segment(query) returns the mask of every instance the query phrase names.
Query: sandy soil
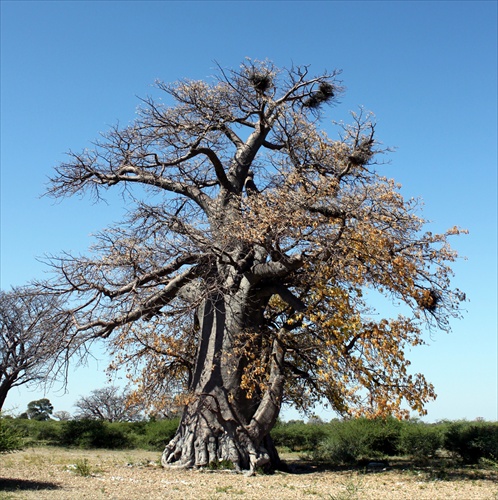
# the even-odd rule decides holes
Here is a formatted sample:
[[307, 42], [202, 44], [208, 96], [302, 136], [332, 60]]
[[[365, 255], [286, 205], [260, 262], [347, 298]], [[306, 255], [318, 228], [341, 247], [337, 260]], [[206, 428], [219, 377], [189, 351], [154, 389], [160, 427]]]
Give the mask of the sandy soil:
[[49, 499], [53, 500], [106, 499], [144, 500], [163, 499], [221, 499], [225, 498], [279, 500], [307, 498], [337, 500], [435, 500], [440, 499], [470, 500], [475, 499], [498, 500], [498, 476], [496, 471], [471, 469], [461, 470], [456, 473], [450, 470], [430, 473], [422, 470], [405, 471], [394, 468], [374, 473], [367, 473], [355, 471], [324, 471], [307, 464], [290, 462], [292, 472], [248, 477], [230, 472], [164, 470], [157, 463], [159, 456], [157, 452], [135, 451], [69, 450], [58, 448], [35, 448], [16, 453], [0, 456], [0, 500], [21, 499]]

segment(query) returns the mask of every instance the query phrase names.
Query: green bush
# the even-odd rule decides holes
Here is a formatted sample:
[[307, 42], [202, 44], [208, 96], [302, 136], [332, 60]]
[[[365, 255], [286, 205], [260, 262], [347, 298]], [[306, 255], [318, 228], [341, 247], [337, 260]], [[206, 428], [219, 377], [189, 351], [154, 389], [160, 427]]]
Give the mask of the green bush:
[[376, 419], [372, 420], [366, 419], [361, 419], [354, 421], [359, 425], [358, 432], [365, 432], [367, 435], [367, 448], [368, 453], [372, 458], [386, 456], [392, 456], [396, 455], [398, 451], [401, 431], [404, 423], [392, 417], [385, 419]]
[[285, 447], [293, 451], [310, 451], [317, 447], [320, 442], [327, 437], [328, 424], [306, 424], [301, 421], [291, 421], [287, 423], [280, 423], [275, 426], [271, 432], [271, 436], [275, 445], [281, 447]]
[[417, 460], [425, 460], [434, 457], [436, 453], [443, 445], [443, 429], [439, 426], [431, 425], [418, 422], [405, 422], [401, 428], [399, 446], [399, 451], [401, 454], [408, 455]]
[[9, 419], [9, 425], [22, 440], [25, 445], [33, 446], [40, 445], [49, 445], [72, 446], [84, 448], [104, 448], [113, 449], [140, 448], [152, 450], [161, 450], [175, 434], [179, 423], [179, 419], [164, 420], [148, 422], [144, 421], [136, 422], [115, 422], [111, 423], [100, 420], [85, 420], [57, 421], [53, 420], [41, 421], [17, 418], [19, 419]]
[[83, 477], [88, 477], [92, 475], [92, 468], [89, 463], [87, 458], [82, 459], [84, 460], [79, 459], [76, 461], [75, 466], [73, 470], [74, 473]]
[[160, 420], [148, 422], [144, 428], [144, 434], [139, 437], [138, 445], [142, 448], [154, 451], [162, 451], [168, 443], [174, 436], [179, 426], [179, 419], [172, 419]]
[[63, 422], [63, 429], [61, 435], [61, 444], [68, 446], [75, 446], [83, 448], [98, 448], [117, 449], [132, 448], [133, 444], [128, 436], [124, 433], [122, 429], [117, 428], [106, 422], [99, 420], [74, 420]]
[[62, 445], [75, 446], [86, 448], [135, 448], [162, 451], [166, 445], [173, 437], [178, 427], [179, 419], [144, 422], [115, 422], [111, 423], [98, 420], [82, 420], [65, 422], [65, 428], [62, 438]]
[[349, 465], [357, 463], [360, 459], [377, 459], [395, 455], [398, 449], [402, 423], [393, 418], [387, 419], [370, 420], [365, 418], [351, 420], [331, 422], [328, 435], [313, 451], [311, 458], [337, 465]]
[[447, 450], [456, 454], [466, 463], [473, 464], [478, 463], [480, 459], [484, 459], [498, 461], [498, 423], [482, 422], [474, 422], [460, 421], [447, 424], [444, 437], [444, 446]]
[[364, 449], [364, 444], [360, 435], [347, 435], [344, 433], [339, 434], [341, 435], [330, 436], [324, 440], [313, 450], [311, 455], [313, 460], [322, 461], [335, 465], [351, 465], [357, 463]]
[[30, 437], [39, 442], [46, 444], [58, 444], [60, 441], [62, 426], [60, 422], [51, 420], [45, 421], [33, 421], [33, 433], [30, 433]]
[[106, 423], [108, 429], [109, 429], [117, 435], [121, 435], [125, 438], [127, 443], [126, 447], [137, 448], [142, 448], [143, 438], [146, 432], [147, 422], [143, 421], [138, 422], [118, 422]]
[[0, 417], [0, 453], [5, 453], [20, 450], [23, 446], [22, 436], [18, 430], [12, 425], [13, 419], [8, 418]]
[[36, 420], [17, 418], [12, 420], [12, 425], [23, 438], [26, 444], [31, 446], [47, 444], [50, 445], [56, 445], [60, 443], [60, 440], [62, 428], [61, 422], [50, 420]]

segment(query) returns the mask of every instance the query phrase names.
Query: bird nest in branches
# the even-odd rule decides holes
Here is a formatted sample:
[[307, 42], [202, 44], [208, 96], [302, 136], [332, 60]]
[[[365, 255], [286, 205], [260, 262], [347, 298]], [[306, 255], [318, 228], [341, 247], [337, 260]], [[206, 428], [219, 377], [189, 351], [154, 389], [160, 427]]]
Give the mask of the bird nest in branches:
[[322, 82], [319, 86], [318, 90], [312, 93], [308, 99], [304, 101], [303, 106], [310, 108], [317, 108], [321, 104], [328, 101], [334, 97], [334, 90], [333, 85], [327, 82]]
[[254, 71], [249, 75], [249, 80], [257, 92], [262, 93], [266, 92], [272, 85], [273, 81], [271, 75]]
[[437, 291], [430, 289], [432, 290], [424, 290], [419, 293], [416, 299], [417, 303], [421, 309], [431, 312], [435, 311], [441, 298], [439, 293]]

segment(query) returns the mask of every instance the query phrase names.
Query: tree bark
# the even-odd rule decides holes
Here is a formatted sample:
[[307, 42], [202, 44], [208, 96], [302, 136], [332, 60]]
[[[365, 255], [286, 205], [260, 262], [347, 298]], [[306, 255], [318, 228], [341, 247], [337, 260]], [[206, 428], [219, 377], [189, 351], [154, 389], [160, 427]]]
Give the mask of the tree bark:
[[7, 397], [8, 393], [12, 386], [12, 383], [7, 379], [6, 379], [0, 383], [0, 412], [2, 409], [4, 404]]
[[162, 454], [162, 464], [166, 467], [204, 467], [229, 461], [237, 471], [247, 471], [253, 474], [259, 466], [267, 470], [280, 468], [281, 463], [269, 433], [278, 415], [283, 387], [283, 376], [280, 381], [271, 376], [269, 392], [275, 397], [257, 394], [250, 397], [240, 386], [245, 360], [243, 355], [237, 354], [236, 345], [238, 335], [243, 333], [242, 327], [254, 322], [255, 311], [249, 316], [246, 308], [247, 302], [242, 303], [238, 297], [218, 294], [205, 302], [199, 334], [200, 339], [192, 381], [189, 401], [185, 408], [177, 433]]

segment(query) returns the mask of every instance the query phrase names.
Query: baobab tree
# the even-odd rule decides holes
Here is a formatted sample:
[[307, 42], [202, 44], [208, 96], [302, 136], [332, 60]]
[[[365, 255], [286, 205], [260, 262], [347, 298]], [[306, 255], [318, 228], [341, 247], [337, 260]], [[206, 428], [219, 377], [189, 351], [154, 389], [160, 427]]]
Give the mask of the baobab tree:
[[44, 293], [40, 290], [30, 286], [15, 287], [8, 291], [0, 291], [0, 409], [2, 409], [8, 394], [12, 388], [24, 385], [34, 385], [55, 380], [58, 369], [61, 365], [59, 356], [66, 348], [64, 333], [68, 329], [64, 322], [67, 315], [61, 312], [61, 301], [56, 295]]
[[105, 387], [91, 391], [90, 395], [86, 396], [81, 396], [74, 405], [78, 410], [75, 416], [78, 419], [104, 420], [109, 422], [128, 421], [133, 421], [140, 420], [142, 416], [141, 412], [142, 408], [136, 404], [130, 404], [127, 389], [120, 390], [117, 386], [110, 385]]
[[[74, 340], [83, 343], [95, 338], [107, 338], [117, 358], [144, 368], [136, 383], [152, 405], [173, 388], [183, 395], [184, 413], [176, 435], [163, 452], [164, 466], [200, 467], [221, 459], [232, 461], [237, 469], [253, 471], [259, 466], [278, 466], [278, 456], [269, 436], [284, 400], [303, 408], [324, 400], [341, 414], [404, 415], [411, 409], [423, 413], [423, 405], [434, 396], [434, 389], [421, 374], [409, 374], [405, 348], [422, 343], [424, 325], [449, 329], [449, 318], [456, 316], [463, 293], [450, 289], [451, 263], [457, 255], [447, 244], [447, 235], [459, 233], [456, 227], [441, 235], [423, 232], [425, 221], [418, 213], [417, 202], [404, 200], [396, 184], [381, 175], [378, 155], [384, 152], [375, 138], [375, 124], [369, 115], [353, 113], [351, 125], [341, 127], [335, 140], [319, 129], [327, 105], [335, 102], [342, 91], [337, 72], [312, 76], [308, 67], [276, 68], [272, 63], [247, 60], [236, 70], [222, 70], [214, 81], [157, 82], [166, 102], [146, 97], [135, 121], [127, 127], [114, 127], [89, 150], [69, 154], [69, 160], [57, 167], [48, 192], [59, 198], [87, 191], [99, 200], [109, 188], [119, 188], [135, 207], [122, 223], [98, 234], [93, 254], [87, 257], [67, 255], [51, 261], [59, 278], [49, 286], [73, 300]], [[375, 317], [363, 298], [369, 288], [406, 305], [411, 314], [391, 319]]]

